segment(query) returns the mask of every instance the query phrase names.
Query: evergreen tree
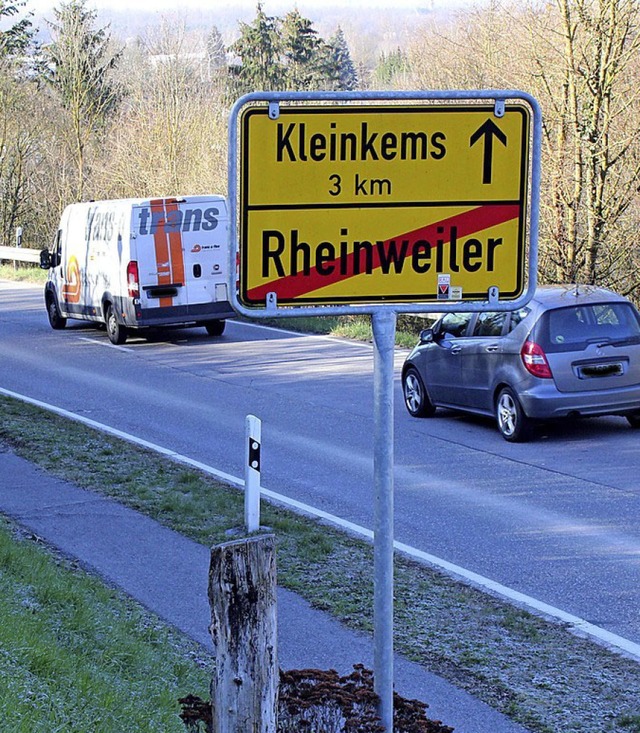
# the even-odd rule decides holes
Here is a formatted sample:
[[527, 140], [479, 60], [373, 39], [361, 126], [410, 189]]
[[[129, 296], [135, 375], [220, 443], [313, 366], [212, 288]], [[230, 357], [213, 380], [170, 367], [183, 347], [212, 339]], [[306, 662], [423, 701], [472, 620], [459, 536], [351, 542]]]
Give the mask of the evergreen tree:
[[209, 66], [211, 70], [223, 68], [226, 64], [226, 52], [224, 42], [221, 34], [217, 27], [213, 26], [206, 40], [206, 49]]
[[252, 24], [240, 23], [240, 38], [230, 47], [230, 51], [239, 57], [239, 63], [231, 65], [230, 72], [236, 83], [237, 92], [241, 93], [253, 91], [272, 91], [282, 88], [285, 76], [284, 67], [281, 61], [282, 46], [280, 32], [280, 24], [277, 18], [266, 16], [260, 3], [257, 6], [256, 17]]
[[374, 73], [374, 78], [377, 85], [382, 88], [391, 88], [400, 82], [400, 86], [404, 86], [402, 80], [410, 71], [408, 56], [403, 50], [399, 48], [388, 54], [383, 52], [380, 57]]
[[[4, 60], [11, 59], [23, 55], [25, 55], [34, 35], [34, 30], [30, 19], [33, 14], [30, 13], [22, 19], [17, 20], [5, 30], [0, 29], [0, 62]], [[0, 0], [0, 22], [4, 22], [8, 19], [13, 19], [26, 4], [26, 1], [12, 2], [7, 2], [7, 0]]]
[[286, 85], [289, 90], [307, 90], [322, 86], [323, 74], [319, 52], [322, 43], [310, 20], [302, 17], [297, 9], [285, 15], [282, 25], [283, 49], [286, 62]]
[[85, 0], [71, 0], [54, 9], [56, 22], [51, 23], [53, 41], [43, 49], [46, 63], [45, 79], [54, 91], [67, 115], [71, 133], [71, 143], [76, 162], [77, 178], [76, 194], [79, 201], [83, 198], [86, 147], [90, 139], [104, 124], [117, 105], [119, 95], [117, 87], [111, 77], [122, 52], [111, 53], [110, 39], [106, 28], [98, 29], [94, 28], [97, 11], [87, 9]]
[[226, 51], [225, 45], [221, 34], [217, 27], [213, 26], [206, 40], [206, 71], [209, 81], [213, 82], [220, 90], [224, 90], [225, 79], [227, 74]]
[[289, 12], [283, 18], [269, 17], [262, 11], [262, 5], [258, 4], [256, 17], [251, 25], [240, 23], [240, 38], [228, 49], [239, 57], [238, 63], [231, 65], [228, 72], [235, 81], [235, 93], [243, 93], [256, 90], [272, 91], [285, 89], [299, 91], [319, 89], [338, 90], [352, 90], [357, 88], [358, 77], [343, 33], [340, 28], [328, 43], [320, 37], [311, 20], [303, 17], [297, 9]]
[[340, 91], [352, 91], [358, 88], [358, 75], [350, 54], [348, 46], [342, 29], [339, 26], [336, 32], [327, 43], [324, 55], [325, 60], [324, 65], [328, 88]]

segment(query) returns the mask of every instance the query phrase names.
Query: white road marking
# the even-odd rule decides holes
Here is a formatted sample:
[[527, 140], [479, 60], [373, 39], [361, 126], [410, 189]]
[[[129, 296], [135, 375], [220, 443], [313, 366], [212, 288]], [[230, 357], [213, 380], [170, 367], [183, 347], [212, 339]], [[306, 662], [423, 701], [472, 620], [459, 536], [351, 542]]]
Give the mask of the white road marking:
[[[395, 540], [394, 545], [396, 550], [414, 559], [436, 568], [536, 613], [568, 624], [571, 630], [591, 638], [640, 662], [640, 645], [634, 642], [595, 625], [581, 618], [450, 562]], [[202, 471], [238, 488], [244, 488], [243, 479], [224, 472], [159, 445], [64, 409], [0, 387], [0, 394], [28, 403], [140, 446], [161, 454], [177, 462]], [[320, 519], [370, 541], [374, 539], [373, 531], [332, 514], [265, 488], [261, 486], [261, 494], [267, 498], [300, 512]]]
[[131, 348], [119, 345], [114, 344], [107, 340], [103, 340], [95, 338], [88, 337], [78, 336], [78, 340], [85, 341], [95, 345], [103, 346], [122, 351], [129, 352], [134, 351]]

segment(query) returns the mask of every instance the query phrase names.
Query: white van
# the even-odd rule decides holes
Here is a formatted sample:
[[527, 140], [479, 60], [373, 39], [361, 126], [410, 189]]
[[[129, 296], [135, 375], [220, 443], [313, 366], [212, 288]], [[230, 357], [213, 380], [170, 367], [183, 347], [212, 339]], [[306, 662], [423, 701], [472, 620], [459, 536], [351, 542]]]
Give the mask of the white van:
[[224, 197], [207, 195], [179, 198], [111, 200], [73, 204], [65, 208], [52, 248], [41, 252], [41, 268], [50, 270], [45, 289], [45, 301], [50, 324], [55, 329], [64, 328], [68, 319], [82, 319], [106, 325], [107, 334], [113, 344], [122, 344], [132, 330], [154, 327], [202, 325], [212, 335], [222, 335], [226, 319], [235, 315], [228, 297], [229, 244], [228, 237], [228, 207]]

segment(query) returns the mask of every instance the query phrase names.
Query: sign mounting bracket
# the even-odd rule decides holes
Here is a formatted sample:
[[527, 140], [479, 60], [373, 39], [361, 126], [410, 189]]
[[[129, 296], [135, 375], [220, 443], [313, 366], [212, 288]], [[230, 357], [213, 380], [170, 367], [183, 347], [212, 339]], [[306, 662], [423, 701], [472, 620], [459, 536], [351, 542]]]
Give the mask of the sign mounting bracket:
[[268, 112], [269, 119], [273, 120], [277, 120], [280, 115], [280, 106], [278, 101], [269, 101]]
[[274, 291], [267, 293], [266, 302], [266, 310], [271, 316], [277, 313], [278, 308], [277, 305], [277, 295]]

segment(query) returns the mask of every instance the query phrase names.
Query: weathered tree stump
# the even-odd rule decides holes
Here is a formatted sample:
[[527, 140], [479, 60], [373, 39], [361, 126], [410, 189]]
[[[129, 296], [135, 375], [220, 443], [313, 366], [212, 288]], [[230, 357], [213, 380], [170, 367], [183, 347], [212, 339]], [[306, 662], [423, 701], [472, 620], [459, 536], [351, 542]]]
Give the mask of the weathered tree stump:
[[212, 617], [210, 629], [214, 647], [214, 669], [211, 687], [213, 722], [213, 733], [275, 733], [279, 673], [277, 661], [277, 621], [275, 539], [273, 535], [261, 536], [220, 544], [212, 548], [208, 591]]

